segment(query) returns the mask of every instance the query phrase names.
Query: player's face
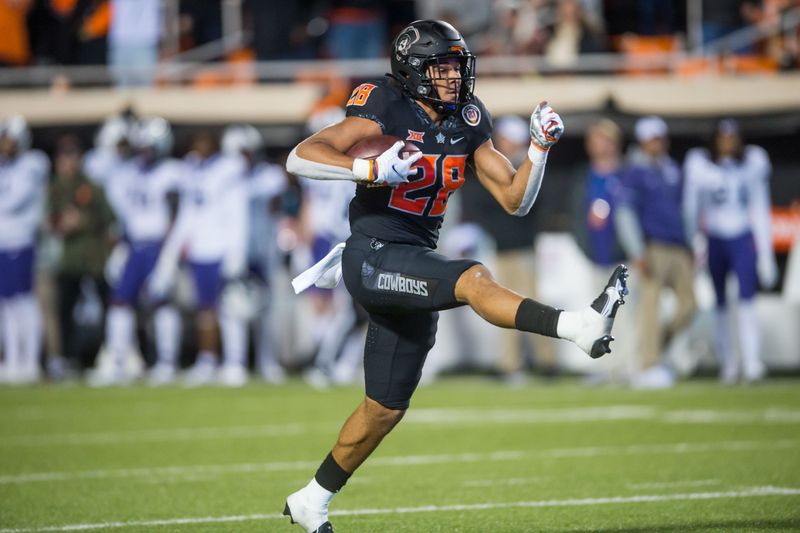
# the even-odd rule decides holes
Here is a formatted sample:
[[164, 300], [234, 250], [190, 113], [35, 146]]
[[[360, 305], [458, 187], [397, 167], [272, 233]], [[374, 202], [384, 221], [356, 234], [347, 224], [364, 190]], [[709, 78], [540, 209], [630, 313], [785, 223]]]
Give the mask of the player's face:
[[0, 155], [7, 157], [11, 157], [15, 154], [16, 150], [16, 141], [11, 137], [7, 135], [0, 135]]
[[654, 158], [664, 156], [667, 152], [669, 144], [666, 137], [655, 137], [641, 143], [641, 146], [644, 152], [649, 156]]
[[590, 129], [586, 139], [586, 148], [587, 152], [591, 158], [601, 158], [619, 155], [619, 143], [617, 139], [601, 130], [597, 129]]
[[717, 150], [721, 157], [731, 156], [739, 150], [741, 140], [737, 134], [718, 134], [716, 138]]
[[430, 66], [427, 73], [429, 78], [433, 80], [433, 86], [437, 93], [439, 98], [446, 102], [457, 102], [459, 95], [462, 81], [461, 74], [461, 66], [460, 61], [456, 58], [445, 58]]

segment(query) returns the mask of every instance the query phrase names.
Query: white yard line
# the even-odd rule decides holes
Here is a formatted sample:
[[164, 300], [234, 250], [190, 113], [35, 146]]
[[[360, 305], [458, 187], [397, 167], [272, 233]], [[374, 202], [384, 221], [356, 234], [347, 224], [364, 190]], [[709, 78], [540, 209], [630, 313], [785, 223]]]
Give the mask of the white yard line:
[[[712, 452], [740, 452], [789, 449], [796, 450], [800, 445], [800, 440], [783, 440], [708, 442], [684, 442], [664, 444], [597, 447], [559, 448], [536, 450], [513, 450], [478, 453], [394, 456], [390, 457], [374, 457], [369, 460], [368, 466], [398, 466], [511, 461], [542, 459], [587, 458], [602, 456], [705, 453]], [[285, 461], [261, 463], [173, 466], [113, 469], [101, 469], [74, 471], [35, 472], [0, 476], [0, 485], [36, 482], [64, 481], [90, 479], [146, 478], [161, 476], [171, 477], [178, 476], [238, 474], [248, 474], [281, 471], [307, 471], [319, 467], [319, 460], [303, 461]]]
[[703, 480], [689, 480], [665, 482], [626, 483], [626, 487], [633, 490], [662, 489], [667, 489], [679, 487], [695, 487], [717, 485], [721, 484], [721, 481], [717, 479], [707, 479]]
[[[619, 504], [634, 504], [676, 501], [684, 501], [775, 496], [800, 496], [800, 489], [765, 486], [736, 491], [691, 493], [662, 495], [616, 496], [610, 497], [531, 501], [481, 503], [474, 504], [430, 505], [417, 507], [357, 509], [333, 511], [330, 516], [347, 516], [428, 513], [486, 510], [512, 508], [574, 507]], [[251, 521], [285, 519], [280, 513], [211, 517], [178, 518], [172, 519], [75, 524], [26, 528], [10, 528], [0, 529], [0, 533], [34, 533], [78, 531], [132, 527], [148, 527], [241, 522]]]
[[464, 487], [480, 487], [503, 486], [512, 486], [527, 485], [540, 482], [548, 478], [539, 476], [539, 477], [514, 478], [502, 479], [494, 479], [472, 480], [465, 481], [463, 484]]
[[[468, 408], [438, 409], [411, 409], [404, 419], [403, 425], [411, 430], [422, 428], [427, 431], [431, 425], [442, 428], [480, 424], [523, 424], [582, 423], [637, 420], [676, 424], [800, 424], [800, 411], [773, 407], [757, 411], [725, 410], [687, 410], [661, 411], [653, 407], [629, 405], [611, 405], [602, 407], [537, 409], [472, 409]], [[0, 437], [0, 447], [25, 447], [74, 445], [79, 446], [125, 444], [197, 440], [295, 437], [313, 432], [336, 432], [339, 423], [313, 425], [298, 423], [244, 426], [218, 427], [141, 429], [120, 431], [26, 435], [10, 435]]]
[[121, 444], [141, 442], [182, 441], [190, 440], [227, 439], [299, 435], [309, 432], [306, 424], [291, 423], [253, 426], [178, 428], [80, 433], [29, 435], [23, 435], [0, 437], [0, 446], [38, 446], [61, 445], [98, 445]]

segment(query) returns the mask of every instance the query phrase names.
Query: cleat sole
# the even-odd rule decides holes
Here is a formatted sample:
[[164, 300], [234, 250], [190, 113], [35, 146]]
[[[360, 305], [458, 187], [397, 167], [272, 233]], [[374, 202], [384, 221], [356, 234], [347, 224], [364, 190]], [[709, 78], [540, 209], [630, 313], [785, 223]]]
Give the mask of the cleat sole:
[[290, 519], [290, 523], [293, 524], [295, 523], [291, 514], [291, 512], [287, 502], [286, 501], [285, 506], [285, 507], [282, 514], [289, 517]]
[[610, 342], [615, 339], [609, 335], [605, 335], [593, 343], [591, 351], [590, 358], [596, 359], [601, 357], [606, 354], [611, 352], [610, 346]]

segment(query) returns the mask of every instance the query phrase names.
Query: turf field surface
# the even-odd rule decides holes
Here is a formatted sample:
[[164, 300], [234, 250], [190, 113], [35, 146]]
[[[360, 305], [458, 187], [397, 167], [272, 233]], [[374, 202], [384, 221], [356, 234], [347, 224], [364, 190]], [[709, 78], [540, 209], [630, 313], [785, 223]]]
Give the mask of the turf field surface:
[[[637, 391], [609, 388], [585, 388], [570, 380], [513, 390], [483, 378], [453, 378], [419, 389], [404, 420], [333, 501], [331, 518], [337, 532], [419, 532], [626, 531], [649, 532], [708, 531], [800, 531], [800, 379], [777, 379], [755, 387], [729, 388], [712, 381], [693, 381], [665, 391]], [[333, 443], [339, 426], [363, 396], [360, 387], [316, 392], [296, 381], [281, 387], [254, 385], [241, 389], [134, 388], [99, 390], [77, 387], [0, 388], [0, 531], [90, 531], [94, 530], [196, 532], [302, 531], [280, 515], [286, 495], [307, 482]]]

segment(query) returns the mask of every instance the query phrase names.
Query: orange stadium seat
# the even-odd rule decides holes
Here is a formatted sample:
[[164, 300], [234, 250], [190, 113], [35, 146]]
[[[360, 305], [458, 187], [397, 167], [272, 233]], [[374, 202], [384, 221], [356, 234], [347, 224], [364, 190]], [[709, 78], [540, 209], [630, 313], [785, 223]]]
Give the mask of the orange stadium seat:
[[658, 36], [645, 36], [634, 34], [626, 34], [615, 38], [615, 44], [617, 49], [631, 60], [629, 65], [624, 68], [624, 73], [633, 75], [648, 74], [659, 72], [667, 72], [668, 68], [666, 66], [662, 69], [645, 68], [641, 66], [642, 60], [649, 56], [653, 56], [673, 53], [677, 51], [680, 47], [678, 38], [672, 35]]
[[742, 74], [775, 74], [779, 69], [778, 63], [773, 59], [765, 56], [749, 55], [735, 55], [724, 58], [723, 62], [725, 70], [733, 73]]

